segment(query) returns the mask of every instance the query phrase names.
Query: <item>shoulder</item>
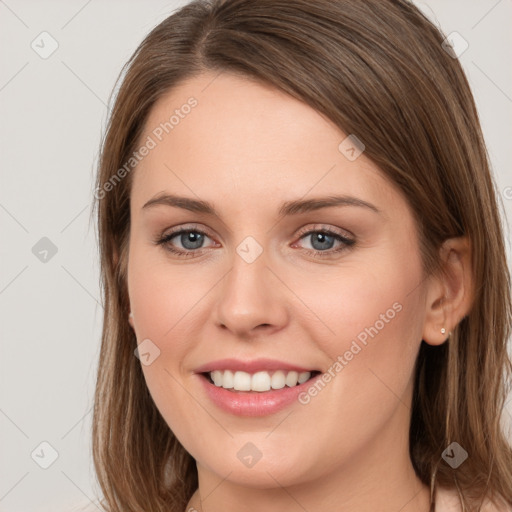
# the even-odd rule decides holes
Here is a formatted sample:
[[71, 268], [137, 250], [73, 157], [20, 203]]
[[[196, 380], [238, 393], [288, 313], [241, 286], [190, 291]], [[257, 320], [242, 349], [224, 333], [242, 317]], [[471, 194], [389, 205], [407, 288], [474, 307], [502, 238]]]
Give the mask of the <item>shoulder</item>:
[[490, 500], [486, 500], [483, 505], [481, 510], [483, 511], [481, 512], [512, 512], [512, 506], [508, 505], [502, 501], [497, 505], [492, 503]]
[[462, 508], [459, 496], [455, 489], [451, 489], [440, 487], [438, 487], [436, 492], [435, 507], [436, 512], [462, 512]]
[[[462, 512], [463, 510], [458, 493], [456, 489], [450, 489], [439, 487], [436, 494], [436, 512]], [[490, 499], [486, 498], [483, 503], [480, 512], [512, 512], [512, 507], [502, 501], [497, 505], [491, 502]]]

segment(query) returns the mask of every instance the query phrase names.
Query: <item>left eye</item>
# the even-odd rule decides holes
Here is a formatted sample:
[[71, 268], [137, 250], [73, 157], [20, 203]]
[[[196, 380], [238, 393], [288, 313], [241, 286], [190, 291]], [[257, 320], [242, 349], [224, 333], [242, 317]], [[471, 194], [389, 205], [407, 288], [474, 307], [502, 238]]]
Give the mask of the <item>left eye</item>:
[[[303, 234], [300, 238], [300, 240], [309, 238], [312, 249], [305, 248], [311, 252], [312, 251], [316, 254], [320, 255], [336, 253], [354, 245], [355, 241], [331, 230], [323, 229], [325, 230], [313, 230]], [[340, 243], [339, 247], [336, 249], [331, 249], [336, 241]]]
[[[300, 240], [309, 238], [312, 248], [312, 250], [320, 252], [325, 252], [331, 249], [336, 241], [340, 242], [343, 245], [351, 245], [353, 241], [346, 238], [336, 233], [325, 231], [310, 231], [301, 236]], [[335, 250], [330, 252], [336, 252]]]

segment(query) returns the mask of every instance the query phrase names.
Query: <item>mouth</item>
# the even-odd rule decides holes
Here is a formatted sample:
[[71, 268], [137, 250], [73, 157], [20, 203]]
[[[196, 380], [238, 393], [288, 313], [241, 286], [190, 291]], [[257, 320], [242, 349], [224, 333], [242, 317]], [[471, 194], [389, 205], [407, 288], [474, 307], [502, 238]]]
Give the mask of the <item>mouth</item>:
[[239, 370], [235, 371], [231, 370], [213, 370], [215, 371], [199, 373], [210, 383], [219, 388], [222, 388], [233, 393], [240, 393], [244, 394], [253, 393], [263, 393], [281, 390], [284, 388], [293, 388], [301, 385], [313, 379], [322, 373], [318, 370], [306, 371], [302, 372], [283, 370], [267, 371], [258, 371], [251, 373]]

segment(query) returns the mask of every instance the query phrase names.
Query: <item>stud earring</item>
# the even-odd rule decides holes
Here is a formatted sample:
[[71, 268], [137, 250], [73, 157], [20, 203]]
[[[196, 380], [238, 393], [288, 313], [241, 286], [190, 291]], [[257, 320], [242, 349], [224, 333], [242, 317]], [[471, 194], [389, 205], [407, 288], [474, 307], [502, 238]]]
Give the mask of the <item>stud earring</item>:
[[131, 311], [129, 314], [129, 319], [133, 319], [133, 315]]
[[444, 328], [445, 327], [441, 328], [441, 333], [444, 335], [446, 333], [446, 329]]

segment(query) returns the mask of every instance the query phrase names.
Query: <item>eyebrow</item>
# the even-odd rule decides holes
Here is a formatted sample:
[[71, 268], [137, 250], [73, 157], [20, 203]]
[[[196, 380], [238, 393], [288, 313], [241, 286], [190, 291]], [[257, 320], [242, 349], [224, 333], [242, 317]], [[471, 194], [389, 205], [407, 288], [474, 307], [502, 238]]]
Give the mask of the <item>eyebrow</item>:
[[[342, 195], [331, 195], [304, 200], [300, 199], [284, 202], [279, 209], [279, 216], [286, 216], [297, 215], [329, 207], [344, 206], [353, 206], [366, 208], [378, 214], [382, 213], [376, 206], [366, 201], [352, 196]], [[161, 194], [147, 201], [142, 208], [144, 209], [159, 205], [164, 205], [188, 210], [194, 212], [220, 217], [213, 205], [207, 201], [169, 194]]]

